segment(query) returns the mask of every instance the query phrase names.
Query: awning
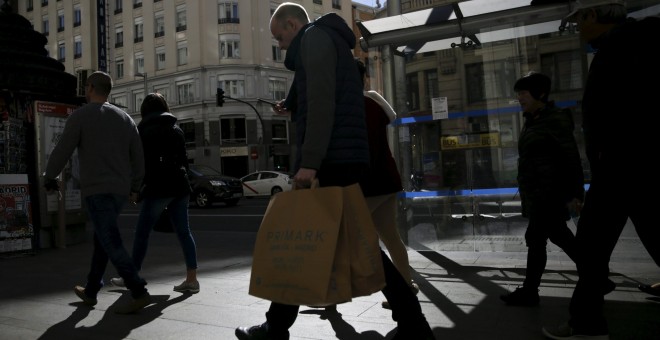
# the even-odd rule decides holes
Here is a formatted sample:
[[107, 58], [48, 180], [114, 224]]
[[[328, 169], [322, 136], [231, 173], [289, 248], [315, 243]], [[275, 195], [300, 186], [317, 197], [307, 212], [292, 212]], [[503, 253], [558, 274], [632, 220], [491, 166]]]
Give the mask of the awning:
[[[566, 27], [562, 19], [571, 12], [574, 2], [564, 1], [552, 4], [530, 6], [530, 0], [469, 0], [394, 16], [356, 23], [362, 35], [360, 43], [363, 50], [384, 45], [391, 45], [404, 54], [414, 54], [420, 52], [427, 52], [454, 47], [476, 47], [483, 43], [499, 41], [560, 31]], [[660, 11], [657, 5], [649, 6], [647, 0], [632, 0], [627, 3], [632, 16], [657, 15]]]

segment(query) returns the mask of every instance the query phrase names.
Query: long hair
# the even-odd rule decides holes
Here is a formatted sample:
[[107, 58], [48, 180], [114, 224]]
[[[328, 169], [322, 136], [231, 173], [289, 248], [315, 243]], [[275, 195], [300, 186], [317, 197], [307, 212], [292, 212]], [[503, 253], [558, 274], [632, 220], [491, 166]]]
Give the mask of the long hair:
[[170, 110], [166, 100], [160, 93], [149, 93], [144, 99], [141, 105], [140, 110], [142, 118], [149, 113], [158, 112], [160, 113], [165, 112], [169, 112]]

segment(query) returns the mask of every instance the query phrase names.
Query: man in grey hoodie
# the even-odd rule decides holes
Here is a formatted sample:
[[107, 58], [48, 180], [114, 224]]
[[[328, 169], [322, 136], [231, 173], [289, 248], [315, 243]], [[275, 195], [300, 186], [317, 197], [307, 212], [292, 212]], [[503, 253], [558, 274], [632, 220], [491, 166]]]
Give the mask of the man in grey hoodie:
[[92, 306], [97, 303], [97, 294], [104, 284], [103, 276], [109, 260], [115, 267], [131, 292], [133, 300], [115, 310], [119, 314], [134, 313], [152, 302], [146, 287], [146, 281], [141, 278], [131, 258], [123, 245], [117, 224], [117, 219], [127, 201], [135, 202], [144, 174], [144, 159], [142, 145], [136, 124], [126, 112], [107, 102], [112, 86], [112, 78], [106, 73], [97, 71], [88, 77], [85, 88], [87, 104], [76, 110], [68, 117], [62, 135], [48, 158], [45, 174], [45, 188], [50, 192], [58, 189], [56, 179], [77, 147], [79, 156], [81, 188], [88, 214], [94, 226], [94, 247], [91, 266], [85, 287], [75, 285], [74, 292], [85, 304]]

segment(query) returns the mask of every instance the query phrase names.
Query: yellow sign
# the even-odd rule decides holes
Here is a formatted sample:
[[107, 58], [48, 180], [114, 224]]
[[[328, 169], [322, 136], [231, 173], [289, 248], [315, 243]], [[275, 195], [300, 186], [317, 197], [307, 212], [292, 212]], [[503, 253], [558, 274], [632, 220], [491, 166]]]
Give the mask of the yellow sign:
[[491, 147], [500, 147], [500, 136], [499, 132], [465, 135], [449, 136], [443, 136], [440, 140], [440, 149], [443, 150], [464, 149], [468, 148]]

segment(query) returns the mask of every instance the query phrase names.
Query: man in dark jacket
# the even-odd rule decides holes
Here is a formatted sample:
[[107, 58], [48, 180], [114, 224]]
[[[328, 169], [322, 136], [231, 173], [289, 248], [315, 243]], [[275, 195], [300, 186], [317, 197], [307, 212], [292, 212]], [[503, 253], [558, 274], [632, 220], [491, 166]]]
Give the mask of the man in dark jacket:
[[518, 180], [523, 216], [528, 218], [529, 222], [525, 235], [526, 243], [528, 248], [526, 274], [523, 286], [500, 298], [508, 305], [521, 306], [536, 306], [539, 302], [538, 290], [547, 260], [546, 244], [548, 239], [557, 245], [573, 260], [575, 255], [574, 235], [565, 222], [570, 218], [569, 209], [577, 213], [584, 199], [584, 181], [580, 155], [574, 135], [574, 125], [571, 110], [557, 108], [549, 98], [551, 79], [544, 74], [532, 72], [515, 82], [514, 89], [524, 113], [525, 122], [518, 143]]
[[[288, 106], [292, 98], [296, 98], [295, 117], [297, 136], [297, 150], [294, 183], [297, 187], [307, 187], [317, 178], [321, 187], [330, 186], [349, 186], [357, 183], [367, 170], [369, 163], [369, 150], [361, 79], [351, 51], [355, 47], [356, 40], [352, 30], [341, 17], [333, 13], [324, 15], [311, 24], [303, 6], [293, 3], [282, 3], [271, 16], [270, 28], [274, 38], [278, 41], [281, 49], [287, 50], [285, 65], [288, 69], [295, 71], [293, 91], [296, 95], [289, 94]], [[394, 339], [433, 339], [433, 333], [421, 310], [419, 302], [403, 278], [381, 249], [386, 281], [386, 286], [383, 291], [393, 309], [393, 319], [398, 322], [398, 330]], [[261, 325], [237, 328], [235, 334], [240, 339], [289, 339], [289, 329], [295, 321], [300, 307], [272, 302], [266, 316], [267, 321]], [[281, 105], [276, 105], [275, 110], [282, 111]]]
[[607, 322], [603, 313], [604, 297], [601, 290], [593, 289], [608, 276], [610, 256], [627, 221], [631, 220], [643, 244], [656, 263], [660, 265], [660, 229], [657, 224], [657, 200], [646, 198], [660, 189], [660, 181], [652, 154], [660, 148], [660, 141], [657, 137], [660, 115], [654, 100], [660, 92], [660, 65], [657, 61], [657, 54], [635, 48], [648, 45], [651, 37], [660, 36], [660, 17], [648, 17], [640, 20], [628, 18], [623, 0], [583, 0], [577, 2], [576, 9], [566, 18], [570, 22], [576, 22], [583, 41], [589, 43], [596, 52], [590, 66], [582, 103], [585, 142], [592, 178], [576, 232], [577, 266], [579, 278], [571, 300], [569, 322], [556, 329], [542, 329], [546, 336], [555, 339], [609, 339], [609, 332]]

